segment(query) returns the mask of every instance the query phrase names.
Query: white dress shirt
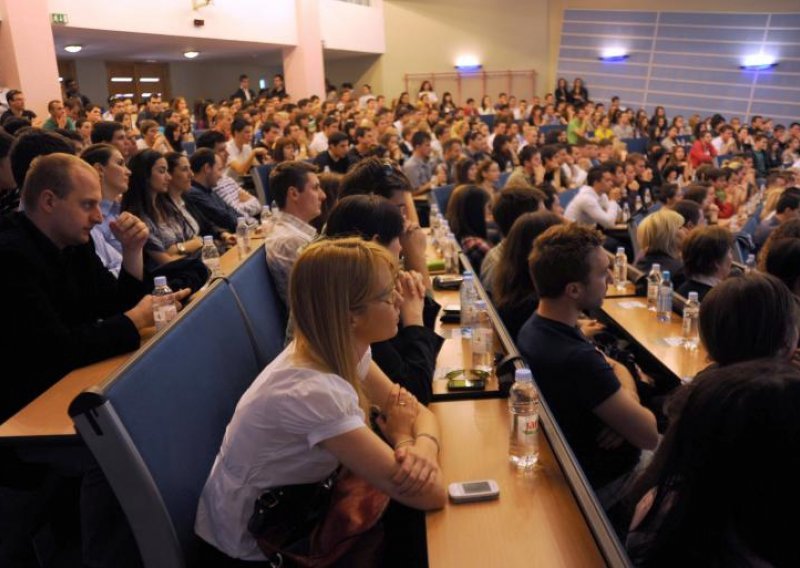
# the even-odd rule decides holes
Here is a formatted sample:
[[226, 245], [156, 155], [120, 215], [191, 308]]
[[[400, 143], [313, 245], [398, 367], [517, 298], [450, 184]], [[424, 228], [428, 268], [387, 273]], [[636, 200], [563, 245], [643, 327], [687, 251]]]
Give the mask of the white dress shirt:
[[564, 215], [567, 219], [582, 225], [592, 226], [599, 225], [604, 228], [609, 228], [615, 226], [619, 211], [619, 205], [615, 202], [609, 200], [607, 195], [599, 195], [591, 186], [585, 185], [580, 188], [578, 193], [570, 202], [565, 211]]

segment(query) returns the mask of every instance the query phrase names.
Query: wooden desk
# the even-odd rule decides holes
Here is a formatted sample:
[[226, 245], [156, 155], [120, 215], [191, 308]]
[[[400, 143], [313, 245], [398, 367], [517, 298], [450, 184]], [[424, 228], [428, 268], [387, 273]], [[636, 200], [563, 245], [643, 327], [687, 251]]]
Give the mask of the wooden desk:
[[636, 296], [636, 288], [634, 283], [628, 281], [625, 285], [624, 289], [620, 290], [616, 288], [613, 284], [610, 284], [607, 289], [606, 298], [631, 297]]
[[[677, 338], [682, 336], [681, 318], [672, 312], [670, 322], [657, 322], [655, 313], [647, 310], [645, 298], [605, 299], [601, 310], [634, 340], [658, 360], [677, 378], [683, 381], [692, 378], [709, 364], [707, 353], [701, 344], [696, 351], [689, 351], [679, 345], [671, 346], [664, 338]], [[644, 307], [626, 308], [627, 303], [635, 302]]]
[[[13, 416], [0, 425], [0, 442], [7, 442], [21, 438], [67, 438], [76, 436], [72, 421], [67, 412], [70, 403], [80, 392], [97, 385], [109, 378], [126, 362], [138, 352], [132, 351], [74, 370], [57, 382]], [[222, 254], [220, 261], [222, 274], [227, 276], [241, 263], [236, 246]], [[155, 328], [151, 328], [143, 337], [140, 349], [155, 335]], [[259, 242], [254, 244], [253, 251], [249, 254], [264, 254]], [[202, 291], [193, 296], [193, 302], [202, 296]]]
[[494, 399], [435, 403], [430, 407], [439, 420], [443, 448], [441, 460], [446, 483], [492, 478], [498, 482], [501, 496], [497, 501], [458, 505], [447, 504], [443, 510], [430, 513], [426, 517], [429, 564], [431, 568], [490, 566], [515, 567], [590, 567], [606, 566], [594, 539], [544, 436], [540, 433], [540, 462], [531, 473], [520, 473], [507, 460], [507, 442], [509, 423], [507, 401]]

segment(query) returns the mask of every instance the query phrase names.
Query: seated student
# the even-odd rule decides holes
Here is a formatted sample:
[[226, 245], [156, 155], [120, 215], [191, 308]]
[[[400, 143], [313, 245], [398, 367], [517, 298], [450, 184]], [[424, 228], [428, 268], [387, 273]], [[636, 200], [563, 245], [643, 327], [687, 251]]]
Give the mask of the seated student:
[[163, 154], [172, 150], [163, 134], [160, 131], [159, 123], [154, 120], [145, 119], [140, 122], [139, 129], [142, 137], [137, 142], [137, 150], [151, 149]]
[[477, 183], [477, 165], [475, 161], [467, 157], [463, 157], [458, 159], [454, 167], [455, 171], [455, 177], [454, 181], [455, 185], [473, 184]]
[[336, 131], [331, 134], [328, 140], [326, 149], [319, 152], [312, 162], [319, 168], [319, 171], [323, 173], [328, 171], [343, 174], [347, 173], [350, 163], [347, 156], [349, 149], [349, 140], [346, 134], [341, 132]]
[[682, 201], [682, 197], [679, 186], [673, 183], [667, 183], [658, 187], [657, 192], [658, 201], [664, 206], [674, 209], [676, 204]]
[[122, 196], [128, 189], [130, 172], [120, 151], [115, 147], [106, 143], [92, 144], [82, 152], [81, 158], [94, 168], [100, 177], [102, 196], [100, 207], [103, 218], [101, 223], [92, 228], [92, 235], [96, 252], [103, 262], [104, 266], [118, 277], [122, 261], [122, 245], [116, 238], [111, 229], [111, 223], [115, 221], [121, 213], [120, 200]]
[[193, 216], [201, 223], [215, 226], [229, 235], [235, 233], [239, 215], [238, 211], [226, 203], [212, 188], [217, 186], [222, 175], [224, 162], [221, 156], [208, 148], [200, 148], [190, 157], [190, 165], [193, 175], [191, 189], [183, 196]]
[[431, 136], [428, 132], [418, 131], [413, 134], [411, 141], [413, 149], [411, 157], [404, 162], [403, 170], [410, 182], [415, 195], [421, 195], [431, 190], [434, 185], [442, 185], [446, 182], [446, 178], [438, 174], [436, 181], [431, 181], [435, 173], [435, 162], [432, 157]]
[[[436, 418], [409, 393], [390, 382], [371, 359], [370, 344], [386, 340], [397, 334], [396, 259], [385, 247], [359, 238], [318, 241], [308, 246], [297, 259], [292, 272], [290, 296], [295, 338], [261, 373], [239, 401], [199, 501], [195, 527], [197, 534], [213, 547], [208, 554], [220, 556], [215, 566], [225, 566], [227, 558], [265, 562], [265, 557], [247, 527], [256, 500], [266, 489], [324, 481], [341, 465], [398, 502], [417, 509], [442, 508], [447, 497], [437, 459], [439, 448]], [[367, 422], [370, 404], [378, 405], [386, 419], [377, 419], [386, 443], [371, 430]], [[387, 527], [387, 538], [394, 533]]]
[[704, 217], [709, 224], [717, 224], [719, 217], [719, 208], [716, 206], [714, 193], [709, 185], [695, 184], [687, 187], [684, 193], [684, 197], [683, 201], [691, 201], [697, 203], [702, 209]]
[[405, 268], [417, 271], [422, 274], [428, 288], [431, 288], [425, 253], [427, 242], [425, 236], [419, 229], [419, 223], [412, 195], [411, 184], [401, 168], [394, 164], [372, 157], [361, 161], [353, 166], [344, 177], [340, 189], [340, 198], [358, 194], [376, 194], [384, 197], [397, 206], [406, 221], [406, 230], [401, 239]]
[[[228, 206], [234, 209], [239, 216], [244, 216], [249, 219], [258, 217], [262, 209], [261, 204], [258, 199], [240, 186], [234, 178], [223, 172], [212, 189]], [[224, 165], [228, 161], [228, 155], [227, 145], [224, 134], [214, 130], [208, 130], [199, 136], [196, 141], [197, 149], [208, 148], [220, 157]]]
[[619, 206], [617, 201], [620, 197], [620, 189], [613, 186], [613, 173], [603, 166], [595, 166], [590, 169], [587, 176], [587, 185], [582, 186], [577, 194], [569, 203], [564, 213], [565, 218], [582, 225], [593, 227], [597, 225], [604, 228], [613, 227], [616, 223], [619, 212]]
[[684, 228], [687, 233], [698, 227], [702, 227], [706, 226], [706, 221], [702, 209], [699, 204], [691, 200], [682, 199], [669, 208], [673, 210], [682, 216], [684, 220]]
[[[397, 335], [391, 339], [371, 345], [373, 359], [388, 377], [408, 390], [422, 403], [426, 405], [432, 400], [432, 382], [438, 353], [444, 340], [433, 331], [440, 305], [427, 295], [421, 275], [414, 271], [401, 273], [399, 290], [402, 294], [400, 313], [402, 326]], [[398, 209], [382, 197], [374, 195], [355, 195], [341, 199], [330, 213], [325, 233], [326, 237], [359, 236], [366, 240], [371, 240], [388, 248], [399, 260], [402, 247], [400, 238], [404, 231], [404, 220]]]
[[498, 228], [502, 240], [488, 251], [481, 264], [480, 277], [481, 282], [487, 292], [492, 295], [494, 280], [494, 274], [497, 263], [501, 257], [506, 237], [517, 218], [524, 213], [540, 210], [546, 197], [539, 190], [526, 185], [517, 185], [525, 182], [515, 182], [514, 186], [509, 184], [499, 193], [492, 209], [492, 216]]
[[[0, 219], [0, 260], [15, 276], [0, 279], [5, 324], [0, 335], [6, 380], [0, 401], [0, 415], [4, 420], [72, 369], [138, 348], [142, 330], [153, 325], [152, 297], [144, 294], [150, 287], [143, 279], [142, 249], [149, 235], [145, 224], [130, 214], [122, 214], [111, 226], [122, 246], [122, 268], [118, 279], [105, 269], [95, 252], [90, 237], [90, 229], [101, 222], [100, 201], [102, 196], [98, 174], [92, 167], [75, 156], [52, 154], [37, 159], [25, 176], [23, 191], [24, 211]], [[29, 353], [33, 345], [47, 350], [46, 356], [21, 358], [20, 353]], [[175, 297], [184, 298], [189, 291], [180, 291]]]
[[800, 370], [783, 362], [772, 360], [756, 360], [707, 371], [683, 388], [685, 400], [680, 416], [671, 424], [650, 465], [631, 495], [638, 503], [626, 544], [631, 561], [637, 566], [654, 567], [681, 566], [800, 566], [795, 525], [784, 520], [796, 515], [800, 502], [797, 479], [800, 474], [800, 421]]
[[259, 164], [261, 159], [267, 156], [267, 151], [263, 148], [253, 148], [251, 144], [253, 133], [252, 127], [244, 118], [236, 118], [233, 122], [231, 127], [232, 135], [231, 139], [227, 142], [226, 147], [228, 155], [226, 175], [234, 179], [237, 183], [241, 181], [242, 176], [249, 174], [252, 167]]
[[269, 269], [272, 275], [279, 295], [285, 304], [289, 306], [288, 289], [289, 275], [294, 264], [303, 247], [312, 241], [318, 232], [309, 223], [320, 215], [322, 203], [326, 198], [316, 174], [316, 167], [305, 162], [293, 161], [280, 163], [270, 172], [270, 190], [274, 200], [279, 207], [279, 211], [273, 213], [273, 226], [265, 242], [266, 255]]
[[733, 239], [730, 232], [724, 228], [716, 226], [697, 229], [689, 234], [682, 246], [685, 282], [675, 290], [684, 297], [688, 297], [689, 292], [698, 292], [698, 299], [702, 302], [706, 294], [715, 286], [729, 275], [732, 267], [732, 251]]
[[484, 189], [475, 185], [463, 185], [456, 188], [449, 199], [446, 216], [453, 233], [470, 262], [474, 271], [479, 274], [483, 259], [491, 248], [488, 238], [487, 223], [487, 217], [490, 218], [490, 198]]
[[758, 269], [763, 272], [766, 272], [766, 260], [772, 247], [781, 240], [788, 238], [800, 238], [800, 219], [792, 219], [780, 225], [773, 230], [760, 250], [758, 254]]
[[545, 172], [541, 160], [541, 156], [537, 148], [531, 145], [526, 145], [519, 151], [519, 161], [520, 165], [515, 168], [507, 180], [506, 185], [517, 184], [526, 184], [530, 186], [535, 187], [543, 182]]
[[528, 266], [528, 260], [533, 247], [534, 240], [547, 229], [564, 221], [560, 217], [549, 211], [525, 212], [515, 220], [505, 239], [494, 250], [503, 245], [493, 273], [492, 299], [499, 315], [512, 339], [516, 339], [520, 329], [533, 313], [538, 305], [538, 299]]
[[786, 191], [780, 196], [775, 209], [775, 214], [762, 221], [757, 227], [753, 237], [754, 244], [756, 245], [757, 249], [762, 247], [771, 233], [780, 225], [790, 220], [800, 218], [800, 196], [795, 193]]
[[93, 144], [106, 143], [116, 147], [123, 156], [128, 152], [128, 146], [124, 127], [121, 123], [113, 121], [102, 121], [95, 124], [92, 130], [91, 139]]
[[720, 366], [761, 358], [776, 358], [787, 359], [792, 356], [797, 345], [800, 316], [797, 303], [788, 288], [777, 278], [768, 274], [754, 272], [743, 276], [726, 279], [711, 290], [704, 299], [699, 318], [699, 328], [700, 338], [712, 361]]
[[0, 215], [4, 215], [15, 211], [19, 208], [20, 193], [12, 172], [10, 154], [11, 147], [15, 139], [0, 126]]
[[663, 209], [646, 217], [637, 228], [637, 238], [643, 254], [635, 263], [635, 267], [644, 273], [645, 278], [654, 263], [660, 264], [661, 271], [670, 271], [674, 288], [683, 284], [682, 263], [680, 256], [681, 247], [685, 236], [684, 220], [681, 215], [670, 209]]
[[766, 272], [780, 279], [796, 297], [800, 297], [800, 239], [794, 238], [786, 238], [778, 241], [772, 246], [766, 259]]
[[623, 365], [603, 355], [576, 327], [583, 311], [598, 309], [602, 304], [609, 280], [609, 258], [602, 248], [603, 235], [597, 230], [575, 224], [550, 227], [536, 239], [528, 266], [539, 297], [538, 309], [522, 327], [517, 338], [517, 345], [528, 363], [545, 398], [589, 480], [606, 510], [616, 503], [640, 457], [640, 449], [654, 449], [658, 440], [655, 416], [640, 404], [634, 379]]

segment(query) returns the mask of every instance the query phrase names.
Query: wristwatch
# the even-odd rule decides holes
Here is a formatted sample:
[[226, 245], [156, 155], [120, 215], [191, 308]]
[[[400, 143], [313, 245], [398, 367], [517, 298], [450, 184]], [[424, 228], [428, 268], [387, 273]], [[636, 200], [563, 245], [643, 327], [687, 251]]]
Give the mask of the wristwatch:
[[187, 252], [184, 242], [178, 242], [176, 245], [178, 250], [181, 255], [185, 255]]

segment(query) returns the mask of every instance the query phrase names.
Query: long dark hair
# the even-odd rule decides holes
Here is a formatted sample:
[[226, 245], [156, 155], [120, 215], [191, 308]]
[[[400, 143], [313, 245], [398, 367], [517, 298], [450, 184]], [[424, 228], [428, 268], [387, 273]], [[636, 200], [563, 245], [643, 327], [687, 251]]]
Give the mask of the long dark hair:
[[128, 211], [139, 217], [147, 216], [157, 224], [161, 222], [169, 216], [171, 203], [167, 194], [159, 194], [152, 198], [149, 183], [153, 168], [158, 160], [165, 157], [156, 150], [144, 149], [133, 156], [128, 163], [131, 174], [129, 180], [129, 190], [122, 196], [121, 207], [123, 211]]
[[495, 273], [492, 289], [494, 304], [499, 308], [517, 305], [527, 300], [536, 301], [537, 297], [534, 284], [531, 278], [528, 266], [528, 260], [533, 247], [534, 240], [547, 229], [562, 222], [558, 216], [548, 211], [538, 211], [521, 215], [514, 223], [505, 240]]
[[387, 246], [396, 238], [400, 237], [404, 228], [404, 220], [398, 208], [383, 197], [374, 195], [353, 195], [340, 199], [329, 214], [325, 231], [327, 237], [359, 236], [366, 240], [371, 240], [375, 236], [380, 244]]
[[795, 516], [800, 504], [800, 487], [797, 482], [800, 470], [800, 370], [787, 363], [774, 360], [757, 360], [705, 371], [677, 394], [681, 399], [680, 415], [673, 421], [652, 462], [629, 495], [633, 501], [653, 487], [656, 491], [654, 502], [643, 521], [644, 525], [655, 523], [660, 512], [664, 515], [653, 541], [634, 560], [638, 566], [653, 567], [691, 566], [749, 566], [753, 556], [775, 566], [800, 566], [800, 548], [796, 544], [796, 523], [787, 521]]
[[465, 237], [470, 236], [479, 237], [483, 239], [487, 239], [487, 228], [485, 214], [486, 205], [490, 198], [486, 191], [477, 185], [464, 185], [456, 188], [453, 192], [449, 201], [446, 214], [449, 224], [454, 234], [459, 241]]

